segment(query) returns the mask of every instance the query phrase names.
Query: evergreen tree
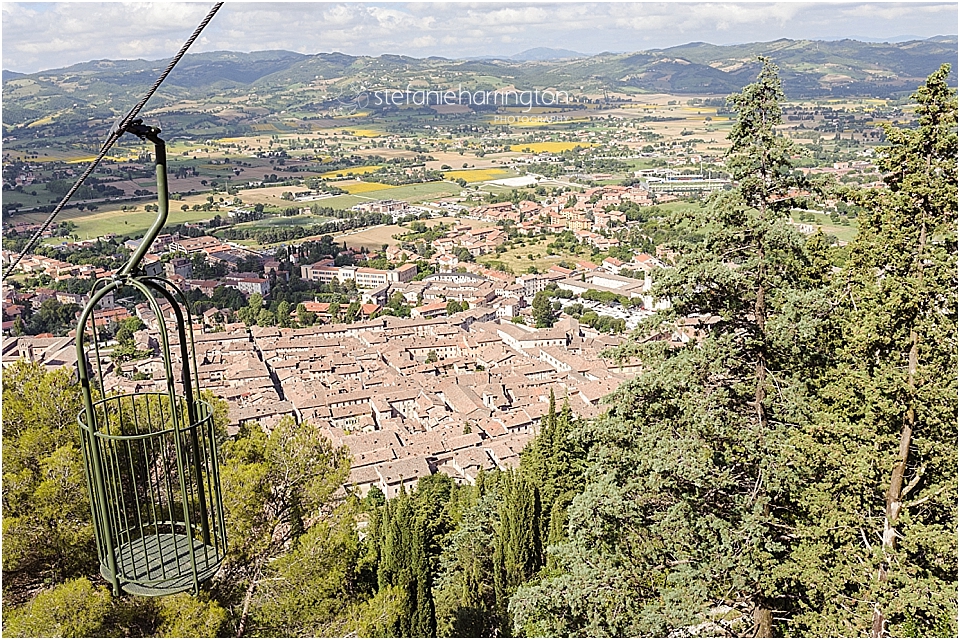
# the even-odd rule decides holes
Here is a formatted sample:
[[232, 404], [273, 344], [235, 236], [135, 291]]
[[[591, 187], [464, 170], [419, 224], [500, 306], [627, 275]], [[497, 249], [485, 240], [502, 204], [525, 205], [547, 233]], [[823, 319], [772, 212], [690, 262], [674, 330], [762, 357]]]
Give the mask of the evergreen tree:
[[404, 595], [402, 609], [390, 631], [391, 635], [407, 637], [432, 637], [436, 635], [437, 624], [433, 593], [433, 579], [438, 569], [442, 540], [452, 527], [446, 512], [446, 506], [450, 499], [452, 482], [446, 475], [436, 475], [420, 479], [416, 493], [409, 495], [402, 492], [383, 507], [377, 531], [379, 560], [377, 572], [380, 591], [390, 588], [399, 588]]
[[346, 449], [333, 447], [317, 426], [310, 423], [297, 424], [290, 418], [284, 418], [267, 434], [255, 423], [245, 423], [235, 439], [224, 444], [222, 450], [221, 480], [224, 505], [226, 512], [227, 538], [230, 542], [228, 556], [217, 582], [218, 595], [226, 601], [240, 601], [239, 634], [247, 633], [251, 611], [255, 614], [260, 602], [257, 590], [273, 560], [284, 555], [309, 528], [329, 510], [332, 496], [349, 474], [349, 455]]
[[3, 630], [5, 637], [94, 637], [108, 635], [111, 598], [109, 591], [102, 585], [94, 586], [87, 578], [83, 577], [63, 583], [56, 588], [41, 593], [25, 606], [11, 611], [5, 607]]
[[701, 625], [710, 632], [773, 634], [773, 611], [790, 609], [791, 580], [777, 571], [790, 549], [791, 495], [797, 478], [782, 458], [794, 424], [803, 419], [805, 362], [796, 355], [820, 330], [816, 312], [802, 335], [794, 322], [799, 311], [816, 310], [820, 298], [811, 291], [818, 283], [801, 236], [787, 224], [795, 180], [789, 164], [791, 145], [777, 133], [782, 95], [776, 67], [766, 60], [757, 81], [730, 99], [739, 117], [730, 134], [732, 144], [727, 161], [738, 187], [714, 197], [704, 215], [675, 222], [690, 231], [678, 246], [678, 268], [665, 271], [657, 296], [671, 299], [671, 309], [656, 318], [651, 328], [659, 331], [692, 314], [710, 318], [698, 343], [673, 350], [661, 342], [630, 346], [627, 352], [643, 354], [648, 370], [616, 391], [609, 414], [578, 429], [577, 438], [589, 446], [586, 489], [568, 507], [568, 542], [557, 546], [558, 574], [520, 590], [511, 605], [515, 623], [528, 634], [635, 635], [690, 633]]
[[378, 572], [380, 588], [399, 587], [404, 595], [404, 608], [391, 631], [393, 635], [407, 637], [430, 637], [435, 634], [428, 629], [426, 634], [420, 632], [424, 617], [423, 609], [431, 606], [421, 598], [427, 591], [430, 577], [427, 573], [422, 526], [417, 526], [410, 498], [404, 494], [395, 500], [388, 502], [383, 522], [384, 540]]
[[[446, 305], [446, 314], [449, 316], [459, 312], [465, 309], [458, 300], [449, 300]], [[469, 304], [465, 303], [466, 308], [469, 308]]]
[[556, 313], [551, 305], [549, 293], [541, 291], [535, 295], [532, 303], [532, 307], [535, 323], [537, 328], [548, 328], [553, 326], [556, 321]]
[[541, 505], [539, 540], [549, 545], [559, 543], [564, 535], [567, 507], [577, 493], [582, 490], [583, 470], [582, 460], [584, 453], [570, 438], [574, 425], [572, 413], [568, 402], [565, 398], [561, 411], [557, 413], [555, 394], [551, 388], [547, 414], [542, 420], [541, 431], [537, 438], [528, 444], [521, 456], [521, 471], [523, 476], [536, 484]]
[[799, 532], [804, 550], [791, 569], [808, 590], [806, 613], [794, 620], [794, 632], [816, 635], [956, 635], [957, 425], [957, 233], [957, 101], [945, 82], [950, 68], [943, 66], [914, 95], [919, 126], [912, 129], [885, 128], [889, 146], [879, 149], [878, 164], [890, 189], [849, 193], [847, 197], [860, 206], [858, 238], [849, 246], [849, 261], [835, 279], [835, 306], [844, 338], [822, 383], [819, 419], [796, 440], [798, 465], [809, 475], [799, 513], [806, 525]]
[[496, 604], [493, 557], [500, 495], [495, 482], [486, 483], [487, 475], [481, 474], [474, 487], [465, 487], [459, 491], [467, 498], [456, 528], [445, 541], [439, 560], [439, 571], [434, 591], [437, 613], [438, 637], [500, 637], [500, 617]]
[[292, 326], [292, 320], [290, 310], [290, 304], [285, 300], [280, 302], [277, 308], [276, 316], [278, 325], [285, 328]]
[[533, 577], [542, 565], [542, 552], [540, 540], [540, 508], [539, 497], [536, 487], [521, 474], [510, 471], [500, 474], [500, 519], [495, 538], [493, 563], [494, 567], [493, 583], [497, 605], [501, 619], [501, 634], [509, 635], [511, 627], [507, 609], [510, 598], [519, 586]]
[[317, 521], [296, 541], [291, 551], [279, 557], [267, 566], [251, 610], [248, 635], [269, 636], [321, 637], [340, 636], [357, 631], [356, 610], [371, 596], [377, 585], [365, 573], [365, 561], [356, 526], [358, 514], [356, 500], [349, 500], [336, 508], [330, 517]]

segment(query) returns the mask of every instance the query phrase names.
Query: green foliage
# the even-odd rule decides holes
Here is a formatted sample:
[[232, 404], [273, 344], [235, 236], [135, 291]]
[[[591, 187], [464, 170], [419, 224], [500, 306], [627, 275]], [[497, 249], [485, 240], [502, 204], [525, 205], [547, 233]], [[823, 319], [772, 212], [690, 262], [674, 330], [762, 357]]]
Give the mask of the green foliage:
[[39, 365], [21, 360], [3, 371], [3, 562], [4, 582], [10, 586], [17, 574], [60, 580], [79, 575], [94, 563], [91, 517], [86, 495], [84, 474], [77, 433], [77, 415], [82, 407], [79, 387], [67, 368], [47, 372]]
[[186, 638], [223, 637], [229, 627], [229, 617], [227, 611], [218, 603], [203, 592], [198, 597], [183, 593], [165, 597], [155, 601], [158, 609], [157, 616], [158, 625], [156, 632], [158, 636], [174, 638]]
[[957, 236], [956, 95], [946, 85], [947, 67], [942, 67], [915, 95], [919, 120], [916, 130], [886, 129], [890, 145], [880, 150], [878, 162], [890, 189], [850, 193], [846, 196], [862, 207], [858, 215], [860, 230], [844, 268], [834, 279], [835, 312], [844, 338], [830, 358], [831, 369], [822, 381], [821, 402], [816, 419], [796, 438], [797, 461], [808, 479], [801, 501], [803, 553], [790, 568], [809, 589], [810, 606], [792, 621], [792, 632], [832, 636], [882, 631], [895, 635], [956, 635], [957, 414]]
[[[605, 333], [622, 333], [626, 328], [626, 321], [623, 319], [596, 313], [594, 310], [588, 310], [580, 315], [579, 320], [581, 324], [584, 324]], [[578, 305], [582, 311], [582, 305]], [[572, 310], [576, 311], [576, 307]]]
[[399, 587], [404, 593], [404, 607], [391, 632], [394, 636], [415, 637], [434, 637], [437, 626], [432, 589], [441, 539], [449, 530], [451, 524], [443, 509], [450, 496], [452, 482], [447, 476], [437, 475], [421, 479], [416, 492], [410, 496], [403, 492], [385, 505], [380, 515], [375, 542], [379, 556], [377, 571], [379, 588]]
[[53, 297], [43, 301], [39, 309], [30, 314], [25, 323], [24, 334], [33, 335], [44, 333], [51, 333], [55, 335], [64, 335], [75, 326], [77, 313], [80, 309], [79, 305], [72, 303], [62, 304]]
[[358, 318], [360, 312], [361, 304], [357, 301], [352, 301], [345, 311], [344, 318], [345, 323], [351, 323], [355, 322]]
[[285, 300], [280, 302], [276, 313], [277, 322], [280, 327], [289, 328], [292, 324], [292, 320], [290, 310], [290, 304]]
[[533, 317], [537, 328], [547, 328], [551, 327], [556, 323], [557, 315], [552, 306], [550, 300], [550, 294], [545, 291], [540, 291], [534, 297], [532, 304]]
[[499, 494], [493, 486], [488, 490], [478, 481], [478, 487], [463, 490], [470, 493], [465, 497], [468, 504], [456, 528], [446, 540], [439, 561], [439, 574], [433, 591], [436, 605], [437, 633], [438, 637], [492, 637], [500, 635], [501, 617], [497, 610], [494, 586], [494, 544], [496, 533]]
[[348, 614], [349, 606], [357, 606], [371, 596], [375, 585], [364, 581], [361, 566], [361, 546], [356, 527], [356, 510], [352, 504], [345, 504], [314, 524], [297, 540], [294, 548], [270, 564], [253, 602], [250, 629], [251, 634], [261, 636], [327, 637], [344, 635], [356, 629], [356, 622]]
[[[733, 145], [728, 158], [741, 184], [736, 190], [714, 197], [709, 211], [694, 221], [703, 239], [680, 244], [678, 268], [664, 272], [657, 295], [671, 299], [672, 308], [654, 320], [653, 328], [689, 314], [719, 315], [695, 348], [665, 349], [662, 343], [632, 347], [649, 368], [618, 389], [607, 416], [579, 428], [576, 438], [587, 445], [589, 465], [586, 486], [567, 508], [569, 540], [557, 546], [557, 574], [519, 591], [511, 607], [515, 623], [527, 633], [594, 635], [670, 635], [708, 621], [713, 607], [729, 607], [736, 620], [749, 619], [744, 629], [731, 622], [726, 632], [772, 633], [772, 608], [787, 608], [791, 581], [777, 570], [791, 548], [780, 532], [790, 527], [790, 496], [797, 480], [794, 471], [783, 462], [783, 443], [790, 440], [789, 426], [803, 419], [804, 387], [795, 380], [807, 363], [794, 352], [819, 331], [815, 320], [804, 337], [788, 330], [798, 310], [817, 318], [815, 279], [811, 274], [802, 239], [786, 225], [784, 196], [793, 179], [784, 163], [790, 148], [772, 132], [779, 119], [779, 84], [774, 67], [766, 62], [758, 81], [731, 99], [741, 116], [731, 134]], [[607, 590], [595, 590], [596, 583], [611, 585]]]
[[118, 364], [133, 360], [137, 360], [149, 357], [154, 353], [150, 350], [138, 350], [131, 340], [113, 348], [110, 355], [114, 362]]
[[4, 635], [15, 637], [220, 637], [228, 630], [228, 612], [204, 592], [197, 597], [183, 593], [162, 598], [148, 598], [129, 596], [112, 597], [105, 586], [92, 584], [86, 577], [80, 577], [40, 592], [25, 605], [5, 610]]
[[507, 472], [499, 475], [501, 500], [499, 525], [494, 543], [493, 582], [498, 611], [504, 631], [509, 634], [510, 622], [507, 612], [507, 606], [510, 598], [519, 586], [534, 576], [543, 563], [540, 529], [541, 508], [538, 491], [535, 485], [522, 474]]
[[616, 302], [624, 306], [635, 306], [642, 303], [642, 299], [627, 296], [608, 291], [603, 291], [590, 289], [581, 294], [581, 298], [587, 300], [608, 303]]
[[346, 450], [334, 448], [322, 433], [320, 428], [308, 423], [297, 424], [289, 417], [280, 421], [268, 435], [254, 423], [244, 423], [238, 438], [223, 445], [221, 472], [228, 538], [231, 542], [228, 560], [235, 568], [246, 570], [256, 567], [277, 554], [289, 542], [303, 533], [305, 519], [314, 518], [345, 479], [349, 469], [349, 456]]
[[145, 328], [144, 324], [140, 318], [135, 316], [123, 319], [119, 322], [115, 338], [120, 344], [126, 346], [133, 343], [134, 333]]
[[107, 634], [109, 616], [113, 607], [109, 591], [103, 586], [94, 587], [87, 578], [81, 577], [64, 583], [52, 589], [41, 592], [32, 600], [22, 607], [4, 612], [3, 634], [8, 637], [101, 637]]

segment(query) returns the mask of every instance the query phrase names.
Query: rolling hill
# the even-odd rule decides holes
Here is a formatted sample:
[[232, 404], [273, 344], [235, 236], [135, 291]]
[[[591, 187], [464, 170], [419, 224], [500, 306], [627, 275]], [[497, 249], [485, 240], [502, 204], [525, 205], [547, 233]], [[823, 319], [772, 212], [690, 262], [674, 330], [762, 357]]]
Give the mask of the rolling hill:
[[[957, 63], [957, 37], [941, 37], [892, 43], [849, 41], [781, 40], [724, 46], [699, 42], [663, 49], [621, 54], [604, 53], [590, 57], [567, 50], [532, 49], [508, 58], [453, 60], [435, 57], [421, 59], [398, 55], [352, 56], [340, 53], [299, 54], [287, 51], [232, 52], [224, 51], [187, 55], [159, 91], [151, 106], [222, 96], [255, 94], [270, 97], [269, 109], [316, 109], [361, 85], [365, 89], [405, 87], [409, 82], [417, 86], [487, 89], [510, 86], [520, 89], [550, 88], [583, 94], [663, 92], [672, 94], [725, 95], [738, 90], [756, 75], [759, 55], [770, 56], [780, 67], [787, 98], [815, 98], [857, 96], [892, 97], [909, 93], [943, 62]], [[25, 126], [46, 127], [48, 118], [59, 125], [112, 117], [132, 105], [161, 71], [166, 60], [97, 60], [32, 74], [3, 71], [3, 124], [8, 132]], [[956, 87], [958, 74], [954, 68], [949, 81]]]

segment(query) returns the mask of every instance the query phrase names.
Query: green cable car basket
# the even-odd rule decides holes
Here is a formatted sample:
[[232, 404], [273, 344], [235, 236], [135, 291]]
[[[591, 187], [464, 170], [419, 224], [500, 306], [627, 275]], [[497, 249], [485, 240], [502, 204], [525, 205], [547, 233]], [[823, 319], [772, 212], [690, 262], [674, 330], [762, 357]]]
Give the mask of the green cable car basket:
[[[165, 224], [168, 210], [165, 145], [157, 128], [143, 126], [137, 119], [124, 130], [155, 143], [159, 216], [129, 261], [114, 277], [97, 280], [77, 325], [76, 344], [84, 410], [78, 415], [85, 469], [101, 575], [110, 583], [116, 596], [123, 592], [148, 596], [161, 596], [189, 590], [196, 595], [202, 583], [211, 578], [222, 564], [227, 548], [217, 455], [217, 442], [211, 405], [200, 399], [190, 308], [182, 292], [166, 278], [145, 275], [138, 265]], [[104, 297], [122, 287], [140, 292], [156, 317], [166, 388], [120, 395], [107, 395], [103, 382], [103, 369], [94, 310]], [[171, 306], [175, 321], [168, 327], [160, 300]], [[97, 400], [90, 380], [94, 370], [99, 387]], [[92, 351], [84, 342], [92, 336]]]

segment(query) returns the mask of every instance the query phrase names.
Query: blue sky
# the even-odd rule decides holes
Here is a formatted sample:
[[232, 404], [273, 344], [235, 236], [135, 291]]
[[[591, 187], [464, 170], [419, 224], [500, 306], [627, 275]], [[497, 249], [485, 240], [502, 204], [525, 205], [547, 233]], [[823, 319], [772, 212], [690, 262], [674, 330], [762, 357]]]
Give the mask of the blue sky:
[[[929, 2], [644, 2], [640, 3], [528, 2], [495, 3], [487, 2], [410, 3], [309, 2], [277, 3], [233, 2], [226, 4], [191, 51], [283, 49], [305, 53], [338, 51], [354, 55], [402, 54], [418, 57], [434, 55], [454, 58], [488, 55], [510, 55], [535, 47], [565, 48], [588, 54], [653, 49], [699, 41], [720, 44], [787, 39], [835, 39], [854, 36], [876, 40], [958, 34], [958, 4]], [[95, 59], [164, 58], [173, 54], [207, 11], [212, 3], [129, 3], [67, 2], [59, 3], [2, 3], [2, 68], [29, 73]]]

